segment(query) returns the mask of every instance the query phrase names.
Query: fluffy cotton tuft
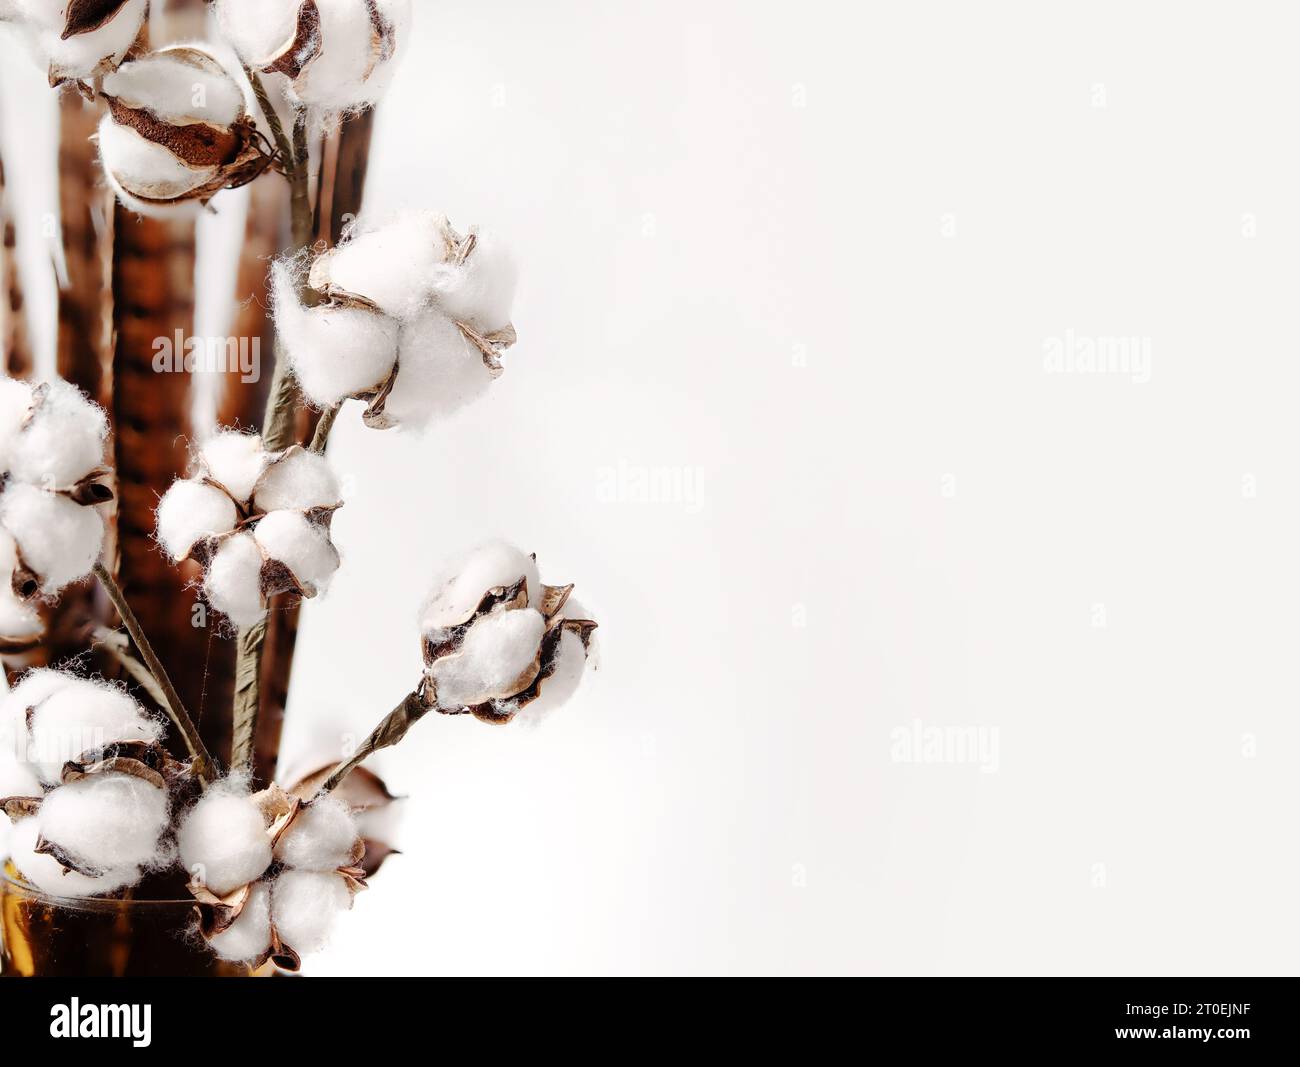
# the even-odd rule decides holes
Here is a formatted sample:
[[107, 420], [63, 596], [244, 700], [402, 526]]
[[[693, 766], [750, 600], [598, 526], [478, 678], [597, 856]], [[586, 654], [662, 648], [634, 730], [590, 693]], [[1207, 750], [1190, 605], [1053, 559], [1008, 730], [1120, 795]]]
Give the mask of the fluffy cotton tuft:
[[[28, 709], [30, 757], [39, 776], [49, 784], [59, 783], [64, 762], [77, 759], [85, 753], [119, 741], [159, 741], [163, 733], [162, 722], [146, 714], [139, 704], [124, 691], [108, 683], [63, 674], [59, 682], [49, 681], [52, 690], [38, 700], [39, 687], [25, 693], [22, 686], [13, 695]], [[32, 680], [42, 686], [47, 683], [44, 675], [59, 672], [32, 672], [39, 677]]]
[[165, 147], [145, 138], [131, 128], [114, 122], [111, 115], [105, 115], [98, 128], [97, 141], [104, 170], [119, 185], [136, 196], [147, 196], [149, 200], [170, 200], [183, 197], [212, 179], [218, 171], [216, 166], [193, 167], [186, 164]]
[[187, 557], [194, 545], [204, 539], [228, 533], [236, 527], [238, 516], [236, 506], [228, 495], [215, 486], [192, 480], [176, 480], [160, 500], [156, 513], [158, 540], [171, 559], [175, 562]]
[[288, 450], [265, 470], [253, 496], [253, 503], [257, 511], [270, 512], [278, 510], [306, 510], [332, 507], [341, 503], [341, 491], [338, 479], [328, 461], [323, 455], [297, 446]]
[[403, 212], [379, 225], [355, 229], [347, 240], [321, 258], [313, 269], [313, 280], [328, 281], [330, 289], [365, 298], [386, 314], [403, 321], [413, 320], [430, 304], [437, 270], [444, 262], [449, 251], [446, 218], [434, 212]]
[[394, 321], [378, 313], [358, 308], [321, 306], [307, 309], [296, 295], [292, 270], [281, 260], [272, 267], [272, 295], [277, 331], [291, 368], [306, 398], [320, 407], [333, 407], [345, 398], [377, 389], [390, 375], [397, 358], [398, 325]]
[[[305, 105], [328, 112], [339, 112], [374, 105], [386, 92], [404, 50], [411, 19], [411, 0], [375, 0], [369, 5], [351, 0], [316, 0], [320, 14], [321, 52], [292, 84], [294, 95]], [[382, 38], [376, 36], [371, 11], [383, 22], [387, 31]]]
[[11, 751], [0, 749], [0, 799], [11, 797], [40, 797], [44, 792], [41, 782], [30, 766], [19, 761]]
[[432, 290], [437, 303], [447, 316], [470, 326], [484, 336], [506, 327], [511, 322], [511, 308], [517, 283], [517, 266], [511, 253], [499, 236], [490, 231], [477, 231], [475, 237], [474, 250], [462, 265], [445, 264], [435, 269], [432, 278]]
[[503, 541], [494, 541], [475, 548], [460, 559], [433, 584], [433, 592], [421, 611], [421, 629], [425, 634], [437, 637], [440, 631], [468, 620], [487, 592], [495, 588], [508, 588], [521, 579], [526, 580], [530, 606], [537, 607], [540, 603], [542, 585], [536, 562], [530, 555]]
[[220, 958], [241, 961], [258, 959], [270, 949], [270, 919], [271, 899], [269, 887], [264, 883], [259, 883], [252, 888], [248, 899], [236, 920], [224, 931], [209, 938], [208, 943]]
[[168, 825], [169, 807], [166, 790], [133, 775], [104, 772], [56, 787], [46, 795], [37, 816], [40, 833], [45, 840], [57, 845], [76, 859], [101, 870], [131, 867], [155, 868], [161, 866], [166, 856], [159, 842]]
[[0, 498], [0, 523], [13, 536], [27, 565], [42, 578], [41, 589], [48, 594], [55, 593], [64, 586], [88, 574], [99, 557], [104, 531], [103, 519], [94, 508], [81, 505], [66, 496], [51, 493], [27, 484], [18, 483], [7, 486]]
[[64, 869], [51, 855], [36, 852], [40, 831], [38, 817], [29, 817], [21, 820], [13, 827], [9, 843], [11, 861], [26, 881], [43, 892], [56, 896], [80, 898], [107, 894], [136, 883], [141, 876], [138, 868], [124, 867], [114, 868], [95, 878]]
[[447, 418], [486, 393], [493, 379], [480, 351], [451, 320], [437, 310], [423, 315], [401, 330], [398, 360], [399, 372], [384, 405], [384, 415], [398, 426], [419, 430], [434, 419]]
[[208, 477], [224, 486], [233, 499], [245, 504], [252, 497], [254, 488], [266, 467], [269, 459], [259, 435], [232, 431], [216, 433], [200, 450], [200, 462]]
[[113, 65], [121, 60], [139, 33], [146, 12], [147, 0], [128, 0], [107, 23], [94, 31], [63, 38], [67, 3], [53, 3], [49, 0], [11, 0], [32, 57], [39, 66], [47, 67], [52, 80], [89, 78], [101, 64]]
[[269, 558], [287, 566], [303, 586], [309, 596], [324, 589], [339, 565], [339, 557], [326, 531], [298, 512], [276, 511], [264, 516], [255, 528], [254, 535], [258, 544]]
[[212, 607], [229, 618], [238, 627], [248, 627], [260, 620], [264, 613], [266, 605], [261, 589], [262, 554], [251, 534], [241, 533], [225, 541], [209, 563], [203, 583], [204, 592]]
[[104, 95], [132, 108], [147, 108], [153, 115], [166, 122], [177, 125], [201, 122], [218, 126], [231, 126], [244, 115], [245, 100], [238, 84], [216, 65], [209, 67], [190, 61], [191, 50], [171, 48], [148, 53], [144, 58], [125, 63], [104, 77], [102, 87]]
[[214, 6], [222, 32], [243, 59], [255, 68], [263, 66], [294, 38], [301, 0], [215, 0]]
[[325, 946], [337, 916], [351, 907], [352, 894], [344, 878], [335, 873], [289, 870], [277, 877], [271, 888], [271, 910], [272, 920], [282, 941], [300, 953], [314, 952]]
[[544, 680], [536, 698], [519, 708], [517, 713], [523, 722], [539, 723], [571, 698], [577, 690], [585, 672], [588, 655], [587, 648], [578, 636], [565, 630], [560, 636], [553, 658], [551, 672]]
[[57, 380], [46, 384], [29, 420], [15, 439], [8, 469], [12, 477], [33, 485], [54, 489], [70, 489], [102, 464], [108, 427], [104, 413], [75, 387], [64, 381]]
[[272, 861], [272, 852], [264, 817], [259, 809], [240, 787], [213, 786], [191, 809], [182, 822], [178, 835], [180, 860], [192, 879], [204, 885], [217, 896], [224, 896], [241, 886], [260, 878]]
[[358, 836], [355, 821], [347, 806], [329, 795], [317, 798], [303, 808], [275, 847], [275, 858], [290, 868], [313, 871], [330, 871], [350, 864]]
[[430, 672], [435, 684], [439, 705], [445, 708], [477, 705], [499, 697], [514, 695], [533, 680], [527, 671], [538, 660], [545, 623], [540, 613], [530, 608], [516, 610], [497, 610], [476, 620], [469, 629], [456, 653], [442, 657], [432, 665]]

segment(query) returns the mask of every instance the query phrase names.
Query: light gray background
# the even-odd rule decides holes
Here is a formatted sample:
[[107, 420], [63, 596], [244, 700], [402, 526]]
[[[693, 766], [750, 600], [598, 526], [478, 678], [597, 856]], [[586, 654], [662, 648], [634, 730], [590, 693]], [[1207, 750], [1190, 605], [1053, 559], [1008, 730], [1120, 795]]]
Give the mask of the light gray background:
[[[485, 536], [503, 535], [536, 552], [548, 581], [575, 581], [602, 621], [602, 663], [574, 704], [536, 731], [435, 718], [379, 766], [410, 799], [402, 846], [312, 973], [1290, 973], [1296, 968], [1296, 647], [1300, 634], [1300, 432], [1295, 411], [1300, 233], [1296, 8], [1286, 3], [1091, 3], [417, 2], [418, 37], [377, 123], [370, 205], [431, 207], [506, 232], [523, 264], [518, 343], [488, 400], [419, 440], [362, 430], [355, 410], [340, 421], [332, 451], [353, 487], [335, 528], [346, 563], [327, 599], [306, 607], [291, 707], [296, 733], [365, 729], [409, 688], [420, 667], [413, 615], [438, 563]], [[1133, 337], [1147, 373], [1052, 373], [1044, 355], [1067, 338]], [[901, 762], [900, 733], [938, 729], [984, 742], [972, 759]]]

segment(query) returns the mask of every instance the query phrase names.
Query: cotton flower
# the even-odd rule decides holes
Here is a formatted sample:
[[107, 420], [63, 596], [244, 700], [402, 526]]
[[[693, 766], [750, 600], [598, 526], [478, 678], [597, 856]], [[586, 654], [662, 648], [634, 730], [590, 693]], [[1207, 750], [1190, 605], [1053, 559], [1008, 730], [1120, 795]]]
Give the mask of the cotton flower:
[[156, 512], [158, 541], [173, 562], [193, 558], [205, 565], [203, 589], [210, 604], [242, 628], [261, 619], [269, 597], [281, 591], [311, 597], [326, 587], [340, 561], [329, 534], [330, 517], [342, 503], [338, 480], [324, 457], [295, 445], [280, 453], [266, 453], [260, 437], [233, 431], [219, 432], [199, 450], [197, 476], [175, 481], [160, 501]]
[[10, 21], [16, 25], [29, 51], [38, 64], [48, 68], [51, 86], [69, 80], [89, 79], [114, 69], [137, 38], [146, 13], [148, 0], [8, 0], [8, 4], [0, 4], [0, 22]]
[[509, 545], [493, 543], [471, 553], [437, 584], [423, 609], [421, 623], [426, 669], [423, 696], [426, 704], [446, 713], [470, 712], [485, 722], [507, 723], [519, 715], [536, 719], [563, 703], [575, 691], [584, 669], [594, 623], [571, 600], [572, 586], [548, 586], [540, 583], [534, 558]]
[[[105, 525], [96, 506], [112, 499], [112, 492], [101, 480], [109, 473], [102, 465], [107, 426], [103, 412], [68, 382], [57, 381], [33, 385], [0, 377], [0, 580], [21, 604], [40, 594], [51, 595], [89, 572], [100, 555]], [[0, 603], [5, 629], [39, 626], [33, 614], [7, 598]], [[14, 636], [10, 632], [0, 631], [0, 637]]]
[[412, 5], [410, 0], [217, 0], [214, 4], [221, 27], [245, 63], [266, 73], [282, 74], [289, 79], [290, 92], [299, 104], [332, 114], [374, 105], [387, 90], [409, 35]]
[[349, 806], [330, 794], [306, 801], [275, 786], [250, 795], [241, 781], [227, 781], [211, 789], [187, 814], [177, 835], [181, 861], [191, 873], [190, 890], [199, 903], [200, 930], [215, 953], [223, 958], [260, 963], [273, 957], [280, 966], [295, 970], [300, 953], [318, 950], [324, 943], [337, 914], [351, 907], [353, 895], [365, 886], [366, 871], [358, 865], [366, 851]]
[[373, 428], [418, 427], [450, 414], [480, 396], [503, 371], [501, 355], [516, 339], [510, 316], [516, 281], [515, 263], [502, 242], [492, 233], [457, 234], [444, 217], [426, 211], [402, 214], [382, 224], [355, 229], [343, 243], [315, 258], [308, 271], [307, 282], [325, 301], [309, 308], [298, 297], [293, 269], [282, 260], [272, 272], [273, 296], [278, 334], [304, 394], [319, 407], [330, 407], [349, 397], [368, 401], [364, 421]]
[[193, 47], [174, 46], [126, 63], [103, 78], [101, 93], [109, 106], [97, 132], [101, 161], [112, 186], [127, 207], [144, 214], [166, 214], [177, 208], [205, 203], [219, 190], [243, 185], [259, 176], [272, 160], [246, 109], [243, 89], [212, 56]]

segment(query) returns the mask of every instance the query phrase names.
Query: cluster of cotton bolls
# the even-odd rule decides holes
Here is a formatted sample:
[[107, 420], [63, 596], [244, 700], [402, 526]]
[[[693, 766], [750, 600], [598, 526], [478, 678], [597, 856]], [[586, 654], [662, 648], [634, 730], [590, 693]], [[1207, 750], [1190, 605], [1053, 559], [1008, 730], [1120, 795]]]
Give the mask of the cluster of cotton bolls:
[[112, 499], [112, 491], [100, 481], [108, 472], [102, 465], [108, 424], [102, 411], [73, 386], [60, 380], [36, 385], [0, 377], [0, 636], [13, 637], [39, 624], [29, 602], [38, 595], [53, 595], [66, 585], [88, 574], [100, 555], [105, 524], [96, 506]]
[[325, 945], [337, 916], [351, 907], [354, 894], [365, 885], [365, 872], [359, 865], [365, 850], [349, 807], [331, 795], [320, 795], [304, 805], [275, 786], [251, 796], [242, 780], [229, 778], [209, 789], [184, 818], [178, 832], [179, 857], [191, 876], [190, 888], [201, 904], [203, 933], [212, 949], [222, 958], [259, 963], [274, 955], [281, 964], [293, 965], [299, 954], [316, 951]]
[[52, 670], [40, 669], [29, 672], [0, 706], [0, 798], [14, 823], [9, 844], [10, 859], [27, 882], [53, 895], [79, 897], [100, 895], [136, 884], [145, 872], [166, 866], [173, 859], [167, 836], [170, 820], [169, 782], [161, 769], [173, 764], [157, 746], [164, 727], [119, 687]]
[[101, 94], [109, 106], [96, 133], [101, 160], [108, 181], [124, 205], [140, 214], [163, 216], [195, 211], [219, 190], [243, 185], [263, 172], [272, 160], [247, 113], [244, 89], [211, 55], [191, 46], [174, 46], [125, 63], [102, 79]]
[[157, 539], [173, 562], [194, 558], [204, 566], [203, 591], [210, 605], [240, 627], [251, 626], [263, 617], [269, 597], [283, 591], [310, 598], [325, 588], [340, 562], [330, 536], [331, 515], [342, 503], [339, 482], [324, 456], [295, 445], [281, 452], [266, 452], [260, 436], [232, 431], [216, 433], [198, 452], [196, 477], [175, 481], [158, 503]]
[[356, 226], [343, 243], [316, 258], [309, 267], [308, 282], [326, 301], [310, 308], [299, 298], [293, 262], [279, 261], [272, 270], [272, 292], [277, 331], [294, 374], [305, 396], [315, 405], [329, 409], [349, 397], [369, 401], [364, 421], [374, 428], [421, 427], [433, 418], [446, 416], [483, 393], [502, 370], [500, 355], [516, 338], [509, 316], [516, 283], [515, 262], [502, 242], [491, 233], [457, 234], [443, 216], [425, 212], [404, 213], [376, 226]]
[[266, 73], [284, 75], [289, 81], [290, 93], [298, 104], [332, 114], [374, 105], [388, 88], [409, 35], [412, 7], [410, 0], [214, 0], [220, 26], [240, 57], [251, 67]]
[[95, 3], [75, 0], [0, 0], [0, 23], [13, 23], [32, 56], [40, 66], [47, 67], [52, 86], [67, 80], [88, 79], [112, 69], [119, 63], [137, 37], [147, 12], [147, 0], [105, 0]]
[[507, 723], [518, 717], [536, 722], [567, 701], [575, 692], [583, 676], [596, 625], [571, 595], [573, 586], [550, 586], [542, 584], [534, 557], [499, 541], [472, 551], [438, 583], [424, 607], [421, 619], [425, 665], [425, 701], [443, 712], [469, 711], [486, 722]]

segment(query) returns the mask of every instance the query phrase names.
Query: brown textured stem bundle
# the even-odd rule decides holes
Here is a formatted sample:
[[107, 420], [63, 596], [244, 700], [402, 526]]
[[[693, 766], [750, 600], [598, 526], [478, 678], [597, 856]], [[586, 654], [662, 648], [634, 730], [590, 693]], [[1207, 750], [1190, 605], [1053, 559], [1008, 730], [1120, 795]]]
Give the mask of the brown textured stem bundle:
[[373, 753], [396, 744], [403, 738], [412, 726], [431, 710], [424, 702], [416, 690], [406, 696], [376, 727], [349, 758], [341, 762], [331, 773], [321, 787], [321, 793], [328, 793], [334, 789], [358, 766]]
[[164, 709], [175, 724], [194, 760], [194, 770], [203, 783], [211, 782], [216, 770], [215, 765], [168, 675], [116, 581], [101, 562], [94, 565], [94, 573], [120, 616], [124, 626], [157, 684], [164, 698]]

